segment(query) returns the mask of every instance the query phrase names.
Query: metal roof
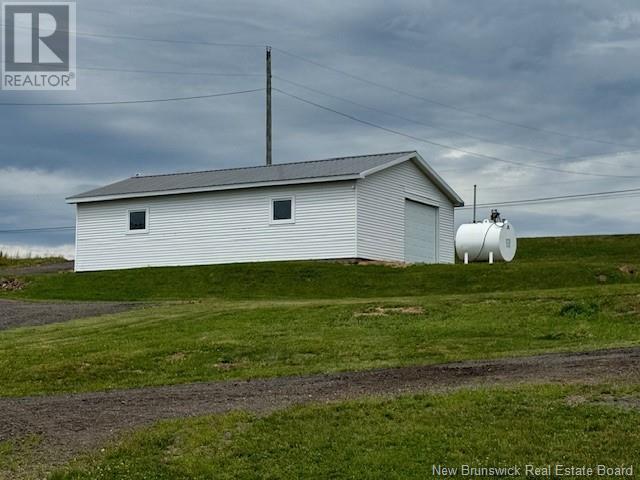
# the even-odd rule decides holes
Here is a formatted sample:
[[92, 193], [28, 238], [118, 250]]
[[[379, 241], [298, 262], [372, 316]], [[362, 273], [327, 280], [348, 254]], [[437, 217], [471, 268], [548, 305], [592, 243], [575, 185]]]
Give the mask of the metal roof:
[[[358, 178], [370, 171], [376, 171], [396, 163], [415, 157], [431, 172], [435, 174], [415, 151], [400, 152], [333, 158], [321, 160], [238, 168], [157, 175], [137, 176], [69, 197], [67, 201], [71, 203], [112, 200], [122, 198], [175, 194], [227, 189], [234, 189], [274, 185], [345, 180]], [[436, 174], [437, 179], [432, 179], [454, 195], [451, 200], [457, 203], [462, 201]]]

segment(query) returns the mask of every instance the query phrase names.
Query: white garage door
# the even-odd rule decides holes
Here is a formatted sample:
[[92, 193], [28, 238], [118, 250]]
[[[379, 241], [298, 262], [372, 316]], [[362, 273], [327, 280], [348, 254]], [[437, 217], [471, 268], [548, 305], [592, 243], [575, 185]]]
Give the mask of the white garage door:
[[437, 240], [437, 208], [413, 201], [407, 199], [405, 203], [405, 261], [413, 263], [436, 263], [437, 259], [436, 252]]

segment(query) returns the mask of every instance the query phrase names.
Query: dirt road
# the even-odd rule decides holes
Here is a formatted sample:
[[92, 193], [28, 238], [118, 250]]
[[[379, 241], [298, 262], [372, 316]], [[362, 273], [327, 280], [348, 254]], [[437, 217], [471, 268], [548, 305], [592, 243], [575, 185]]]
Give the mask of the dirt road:
[[142, 306], [142, 304], [117, 302], [31, 302], [0, 299], [0, 330], [23, 326], [43, 325], [51, 323], [62, 322], [74, 319], [121, 312]]
[[0, 267], [0, 276], [14, 276], [39, 274], [48, 273], [57, 273], [67, 271], [72, 271], [74, 268], [74, 261], [67, 261], [60, 263], [53, 263], [37, 265], [17, 267]]
[[150, 424], [161, 419], [225, 412], [234, 409], [245, 409], [258, 412], [270, 411], [296, 404], [354, 398], [369, 395], [382, 395], [436, 390], [479, 385], [552, 382], [566, 383], [607, 381], [620, 377], [640, 381], [640, 347], [569, 354], [551, 354], [528, 357], [423, 366], [312, 376], [192, 384], [58, 396], [0, 399], [0, 441], [30, 434], [41, 434], [44, 438], [43, 448], [54, 449], [57, 460], [62, 460], [79, 451], [94, 447], [116, 434], [131, 428]]

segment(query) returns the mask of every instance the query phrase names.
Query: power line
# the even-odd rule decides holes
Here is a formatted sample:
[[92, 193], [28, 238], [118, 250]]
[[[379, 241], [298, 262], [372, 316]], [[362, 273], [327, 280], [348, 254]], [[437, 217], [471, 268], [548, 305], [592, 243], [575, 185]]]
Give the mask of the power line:
[[455, 130], [441, 128], [425, 122], [417, 120], [367, 105], [339, 96], [275, 75], [273, 77], [279, 80], [315, 93], [349, 103], [358, 107], [400, 119], [415, 124], [425, 126], [447, 133], [464, 136], [484, 142], [530, 152], [534, 153], [538, 153], [559, 159], [568, 160], [621, 154], [636, 153], [640, 150], [636, 150], [620, 152], [607, 152], [566, 157], [554, 152], [550, 152], [521, 145], [497, 141]]
[[[509, 183], [497, 184], [479, 185], [480, 191], [493, 190], [501, 189], [499, 190], [518, 188], [544, 186], [566, 185], [570, 184], [603, 181], [593, 178], [592, 179], [574, 180], [555, 182], [533, 183], [529, 183], [513, 184]], [[630, 178], [626, 179], [617, 179], [616, 182], [629, 181], [638, 181], [638, 178]], [[466, 188], [458, 188], [457, 191], [472, 191], [473, 187], [468, 187]], [[444, 172], [444, 170], [435, 170], [439, 173]]]
[[4, 102], [0, 103], [0, 106], [83, 106], [116, 105], [135, 104], [156, 103], [180, 101], [211, 98], [235, 95], [258, 92], [264, 90], [263, 88], [247, 90], [227, 92], [221, 93], [192, 96], [139, 100], [111, 101], [83, 102], [67, 102], [45, 103], [20, 103]]
[[[64, 32], [71, 35], [89, 37], [136, 41], [164, 43], [195, 45], [222, 47], [264, 48], [265, 44], [238, 43], [232, 42], [216, 42], [192, 40], [187, 40], [171, 39], [155, 37], [146, 37], [127, 35], [104, 34], [89, 32], [82, 32], [66, 30], [56, 30], [59, 32]], [[30, 27], [15, 26], [14, 28], [30, 29]], [[0, 24], [4, 29], [7, 25]]]
[[[538, 153], [559, 159], [569, 160], [587, 158], [611, 155], [619, 155], [639, 152], [640, 150], [636, 150], [620, 152], [607, 152], [566, 157], [554, 152], [550, 152], [521, 145], [503, 142], [498, 141], [454, 130], [442, 128], [428, 123], [413, 119], [374, 107], [362, 104], [343, 97], [337, 96], [321, 90], [275, 75], [273, 75], [273, 78], [328, 97], [340, 100], [371, 111], [377, 112], [406, 121], [438, 130], [447, 133], [464, 136], [484, 142], [535, 153]], [[157, 74], [203, 76], [226, 77], [261, 77], [265, 74], [255, 73], [209, 72], [169, 71], [155, 70], [127, 69], [91, 66], [92, 67], [75, 67], [82, 70], [97, 71], [119, 72], [141, 74]], [[609, 165], [615, 165], [610, 162], [597, 162]], [[640, 168], [639, 166], [628, 166], [631, 168]]]
[[24, 233], [37, 232], [54, 231], [58, 231], [75, 229], [75, 226], [58, 226], [54, 227], [42, 227], [34, 228], [14, 229], [0, 230], [0, 234]]
[[568, 170], [545, 166], [503, 159], [495, 156], [483, 154], [433, 141], [428, 139], [415, 136], [376, 124], [320, 104], [311, 101], [284, 91], [275, 87], [274, 90], [299, 101], [333, 113], [365, 125], [414, 140], [450, 150], [460, 152], [465, 154], [500, 162], [516, 165], [524, 167], [571, 174], [601, 177], [624, 178], [639, 178], [639, 176], [629, 176], [605, 174]]
[[275, 75], [273, 76], [279, 80], [315, 93], [349, 103], [358, 107], [400, 119], [405, 121], [424, 126], [447, 133], [464, 136], [485, 142], [509, 147], [556, 157], [558, 154], [530, 148], [525, 146], [503, 143], [477, 136], [454, 130], [446, 129], [424, 122], [413, 119], [374, 107], [362, 104], [340, 96], [334, 95], [324, 91], [293, 81]]
[[[528, 199], [506, 201], [502, 201], [479, 204], [475, 207], [508, 206], [529, 205], [543, 203], [551, 203], [559, 201], [578, 200], [596, 198], [615, 198], [640, 195], [640, 188], [633, 188], [635, 189], [618, 190], [599, 192], [593, 192], [581, 194], [564, 195], [558, 196], [543, 197]], [[457, 208], [460, 210], [474, 208], [471, 206]]]
[[77, 66], [76, 68], [80, 70], [99, 71], [118, 72], [127, 73], [163, 75], [163, 74], [174, 75], [205, 76], [228, 77], [261, 77], [265, 74], [254, 73], [216, 72], [201, 72], [179, 71], [144, 70], [140, 69], [127, 69], [104, 67], [95, 67], [97, 66], [83, 67]]
[[286, 50], [274, 47], [274, 49], [293, 58], [306, 62], [327, 70], [332, 71], [373, 86], [391, 91], [395, 93], [451, 110], [489, 120], [499, 123], [542, 133], [610, 145], [622, 146], [626, 148], [638, 149], [640, 146], [630, 145], [626, 145], [621, 143], [598, 139], [593, 137], [588, 137], [551, 130], [521, 123], [502, 119], [486, 114], [477, 112], [422, 96], [368, 79], [322, 63], [307, 58]]
[[[325, 96], [343, 101], [368, 110], [381, 113], [389, 116], [444, 132], [463, 136], [484, 142], [545, 155], [559, 159], [569, 160], [614, 155], [618, 156], [623, 154], [638, 153], [640, 150], [636, 150], [619, 152], [606, 152], [595, 154], [589, 154], [566, 157], [554, 152], [550, 152], [521, 145], [497, 141], [455, 130], [447, 129], [377, 108], [362, 104], [343, 97], [338, 96], [276, 75], [272, 75], [279, 80]], [[119, 72], [141, 74], [158, 74], [204, 76], [225, 77], [261, 77], [265, 74], [256, 73], [226, 72], [198, 72], [128, 69], [92, 66], [90, 67], [76, 67], [81, 70]], [[612, 162], [596, 161], [608, 165], [621, 166]], [[640, 168], [640, 166], [627, 166], [630, 168]]]
[[[636, 193], [632, 193], [615, 195], [607, 195], [592, 197], [585, 197], [569, 198], [547, 201], [543, 200], [539, 201], [533, 201], [514, 203], [495, 203], [483, 205], [478, 205], [478, 207], [499, 207], [514, 208], [528, 206], [542, 205], [566, 202], [572, 202], [584, 200], [607, 200], [634, 197], [640, 196], [640, 192]], [[467, 210], [473, 207], [461, 207], [457, 210]]]
[[199, 45], [207, 46], [224, 47], [260, 48], [264, 48], [265, 44], [253, 44], [245, 43], [223, 42], [195, 41], [148, 37], [143, 37], [127, 35], [100, 34], [89, 32], [67, 32], [79, 36], [125, 40], [151, 42], [176, 44]]
[[[476, 112], [421, 96], [367, 79], [304, 57], [283, 49], [273, 47], [273, 49], [292, 57], [369, 84], [374, 86], [392, 91], [396, 93], [466, 114], [517, 127], [565, 137], [606, 144], [623, 146], [627, 148], [639, 149], [640, 147], [627, 145], [621, 143], [602, 140], [591, 137], [586, 137], [542, 128], [501, 119], [485, 114]], [[173, 39], [127, 35], [104, 34], [89, 32], [82, 32], [66, 30], [59, 30], [73, 35], [80, 36], [150, 42], [225, 47], [264, 48], [265, 44], [252, 43], [218, 42]], [[20, 29], [29, 27], [16, 27]], [[3, 28], [7, 26], [0, 24]]]
[[[505, 124], [549, 134], [588, 141], [637, 149], [640, 147], [602, 140], [591, 137], [584, 137], [572, 134], [551, 130], [501, 119], [485, 114], [476, 112], [421, 96], [367, 79], [304, 57], [283, 49], [273, 47], [273, 49], [289, 56], [369, 84], [374, 86], [392, 91], [396, 93], [452, 110]], [[173, 39], [127, 35], [104, 34], [89, 32], [82, 32], [66, 30], [59, 30], [74, 35], [79, 36], [149, 42], [226, 47], [265, 48], [266, 44], [226, 42], [217, 42]], [[1, 24], [3, 28], [7, 25]], [[20, 28], [30, 28], [28, 27], [16, 27]]]
[[[638, 151], [612, 152], [607, 152], [566, 157], [554, 152], [550, 152], [521, 145], [497, 141], [455, 130], [447, 129], [380, 109], [359, 103], [346, 98], [331, 94], [326, 92], [273, 74], [274, 78], [289, 84], [332, 98], [352, 104], [361, 108], [380, 113], [406, 121], [438, 130], [447, 133], [464, 136], [484, 142], [507, 147], [541, 154], [560, 159], [576, 159], [638, 152]], [[105, 67], [89, 66], [91, 67], [75, 67], [81, 70], [117, 72], [140, 74], [158, 74], [225, 77], [261, 77], [265, 75], [259, 73], [223, 72], [199, 72], [128, 69]], [[609, 162], [601, 162], [610, 165], [614, 165]], [[631, 168], [640, 168], [633, 166]]]
[[[622, 164], [615, 162], [611, 161], [611, 162], [603, 160], [595, 160], [595, 163], [611, 166], [629, 168], [636, 169], [640, 168], [640, 165], [634, 165]], [[626, 153], [637, 153], [637, 151], [631, 151], [627, 152], [613, 152], [610, 154], [594, 155], [594, 157], [609, 156], [609, 155], [614, 156], [619, 156]], [[572, 159], [577, 157], [568, 157], [568, 159]]]
[[[640, 188], [633, 188], [635, 189], [618, 190], [598, 192], [592, 192], [581, 194], [565, 195], [559, 196], [541, 197], [528, 199], [495, 202], [491, 203], [484, 203], [476, 205], [476, 207], [516, 206], [537, 204], [542, 203], [552, 203], [560, 201], [569, 201], [595, 198], [604, 199], [629, 197], [640, 195]], [[45, 227], [17, 229], [0, 230], [0, 234], [15, 233], [21, 233], [68, 230], [75, 229], [75, 226], [57, 226], [53, 227]], [[473, 208], [472, 206], [456, 207], [457, 210], [465, 210]]]
[[[454, 130], [441, 128], [431, 124], [413, 119], [380, 109], [359, 103], [346, 98], [334, 95], [329, 93], [279, 76], [272, 75], [279, 80], [322, 95], [349, 103], [362, 108], [377, 112], [406, 121], [438, 130], [447, 133], [464, 136], [488, 143], [550, 156], [559, 159], [563, 159], [567, 160], [634, 153], [639, 151], [611, 152], [565, 157], [553, 152], [549, 152], [521, 145], [502, 142]], [[93, 71], [104, 71], [143, 74], [158, 74], [181, 75], [206, 76], [233, 77], [261, 77], [265, 74], [253, 73], [215, 72], [164, 71], [160, 70], [124, 69], [118, 68], [90, 66], [92, 67], [76, 67], [79, 69]], [[615, 165], [610, 162], [598, 162], [610, 165]], [[630, 168], [640, 168], [636, 166], [630, 166]]]

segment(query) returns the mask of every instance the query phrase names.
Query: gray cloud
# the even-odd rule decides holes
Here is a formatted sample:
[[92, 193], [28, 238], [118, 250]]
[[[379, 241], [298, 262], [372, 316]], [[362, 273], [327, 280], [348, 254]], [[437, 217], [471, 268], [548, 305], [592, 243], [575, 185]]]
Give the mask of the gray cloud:
[[[640, 40], [640, 9], [635, 1], [559, 1], [514, 2], [506, 0], [471, 1], [331, 2], [254, 1], [226, 3], [191, 0], [177, 4], [166, 1], [117, 2], [106, 8], [93, 0], [78, 5], [78, 31], [211, 42], [270, 44], [359, 76], [441, 102], [510, 121], [616, 143], [611, 145], [528, 130], [461, 113], [369, 85], [274, 51], [274, 74], [389, 112], [447, 129], [554, 153], [561, 157], [614, 152], [640, 146], [637, 112], [640, 105], [640, 81], [635, 63]], [[263, 162], [264, 97], [258, 93], [189, 102], [105, 107], [36, 108], [0, 107], [1, 174], [10, 168], [22, 170], [20, 196], [0, 180], [0, 230], [73, 223], [73, 211], [62, 198], [90, 186], [139, 173], [154, 173], [258, 164]], [[637, 186], [636, 179], [597, 178], [528, 169], [457, 153], [367, 127], [274, 93], [274, 154], [277, 162], [382, 151], [418, 149], [469, 202], [471, 185], [479, 184], [484, 202]], [[232, 48], [112, 39], [81, 36], [78, 40], [78, 66], [148, 70], [260, 74], [264, 69], [263, 48]], [[76, 93], [0, 92], [0, 102], [124, 100], [194, 95], [262, 87], [263, 78], [124, 73], [80, 69]], [[274, 80], [278, 88], [408, 134], [507, 159], [561, 168], [618, 175], [640, 175], [639, 155], [564, 160], [449, 133], [360, 108]], [[640, 223], [628, 214], [635, 198], [512, 209], [509, 215], [520, 233], [533, 235], [638, 231]], [[72, 232], [52, 232], [24, 235], [0, 234], [0, 244], [60, 245], [72, 242]], [[43, 198], [40, 184], [32, 183], [36, 174], [59, 186]]]

